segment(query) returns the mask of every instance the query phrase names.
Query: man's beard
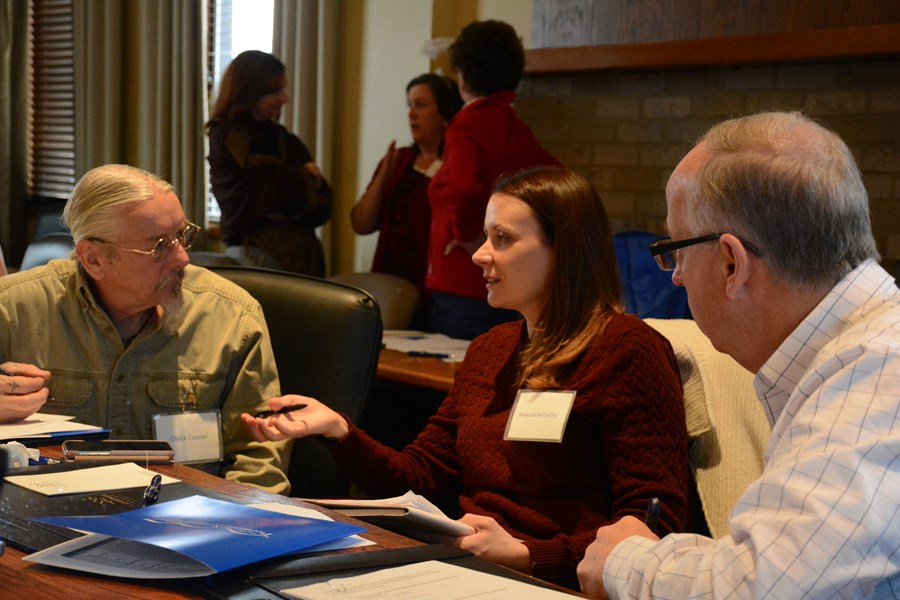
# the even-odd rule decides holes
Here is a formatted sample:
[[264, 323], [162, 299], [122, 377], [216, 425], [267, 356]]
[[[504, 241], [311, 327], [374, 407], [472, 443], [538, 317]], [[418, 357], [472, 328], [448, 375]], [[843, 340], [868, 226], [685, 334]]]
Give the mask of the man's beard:
[[184, 271], [180, 270], [171, 274], [160, 282], [159, 289], [168, 289], [168, 298], [161, 303], [162, 313], [160, 324], [161, 330], [168, 335], [174, 335], [180, 326], [184, 318], [186, 312], [182, 287], [181, 283], [184, 277]]

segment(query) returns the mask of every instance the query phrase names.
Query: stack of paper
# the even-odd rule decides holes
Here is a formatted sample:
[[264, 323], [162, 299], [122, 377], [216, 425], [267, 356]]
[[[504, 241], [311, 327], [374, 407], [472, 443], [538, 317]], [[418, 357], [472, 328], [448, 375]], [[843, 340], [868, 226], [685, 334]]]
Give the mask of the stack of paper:
[[390, 530], [403, 532], [415, 538], [415, 532], [420, 531], [456, 536], [470, 535], [476, 532], [471, 526], [449, 518], [436, 506], [423, 497], [409, 491], [404, 495], [392, 498], [372, 500], [358, 499], [317, 499], [303, 498], [304, 501], [322, 506], [363, 521], [369, 522]]
[[71, 416], [36, 413], [21, 422], [8, 424], [0, 424], [0, 442], [11, 441], [19, 441], [28, 446], [48, 444], [58, 444], [64, 439], [108, 437], [110, 431], [101, 427], [75, 422]]
[[401, 330], [388, 330], [383, 333], [383, 344], [385, 348], [402, 352], [414, 356], [419, 356], [439, 358], [447, 362], [462, 362], [471, 341], [451, 338], [443, 334], [438, 334]]

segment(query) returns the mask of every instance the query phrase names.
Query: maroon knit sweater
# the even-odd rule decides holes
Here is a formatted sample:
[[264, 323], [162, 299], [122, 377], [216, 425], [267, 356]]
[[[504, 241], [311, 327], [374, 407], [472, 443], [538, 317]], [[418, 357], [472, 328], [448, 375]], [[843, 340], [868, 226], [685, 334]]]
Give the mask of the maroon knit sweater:
[[345, 473], [373, 498], [400, 495], [410, 489], [432, 499], [448, 489], [458, 490], [460, 511], [490, 516], [529, 548], [537, 577], [564, 585], [576, 586], [575, 568], [599, 528], [628, 514], [642, 519], [650, 497], [661, 499], [660, 534], [684, 529], [688, 483], [688, 446], [681, 383], [674, 354], [667, 340], [634, 316], [617, 314], [583, 357], [573, 374], [560, 389], [578, 391], [561, 443], [503, 441], [503, 435], [516, 393], [516, 362], [524, 334], [523, 322], [502, 324], [476, 339], [471, 345], [448, 396], [415, 441], [399, 452], [377, 442], [353, 425], [346, 440], [329, 446]]

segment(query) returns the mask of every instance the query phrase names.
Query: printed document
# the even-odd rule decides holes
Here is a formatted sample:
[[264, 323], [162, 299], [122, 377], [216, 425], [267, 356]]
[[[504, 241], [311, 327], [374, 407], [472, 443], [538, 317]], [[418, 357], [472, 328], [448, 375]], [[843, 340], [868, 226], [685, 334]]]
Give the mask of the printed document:
[[557, 591], [437, 561], [426, 561], [399, 567], [384, 569], [360, 576], [332, 579], [323, 583], [282, 590], [282, 592], [296, 598], [308, 600], [393, 600], [399, 598], [406, 600], [457, 600], [465, 598], [476, 598], [480, 600], [543, 600], [561, 600], [572, 596]]

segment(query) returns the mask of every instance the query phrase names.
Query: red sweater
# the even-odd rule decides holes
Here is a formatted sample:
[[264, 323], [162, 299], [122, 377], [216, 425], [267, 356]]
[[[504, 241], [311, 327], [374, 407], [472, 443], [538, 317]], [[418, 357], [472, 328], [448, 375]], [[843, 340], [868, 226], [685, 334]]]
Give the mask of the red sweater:
[[454, 116], [445, 133], [443, 164], [433, 178], [429, 188], [432, 216], [428, 258], [430, 264], [425, 286], [433, 290], [481, 299], [487, 296], [481, 268], [473, 264], [470, 255], [459, 246], [445, 257], [445, 248], [453, 239], [468, 243], [483, 233], [485, 212], [492, 185], [499, 176], [512, 173], [527, 167], [560, 164], [539, 145], [528, 126], [517, 117], [512, 106], [515, 96], [513, 91], [501, 91], [480, 99], [465, 107]]
[[683, 530], [688, 486], [688, 448], [682, 391], [676, 360], [667, 340], [633, 315], [615, 315], [561, 389], [578, 391], [561, 444], [502, 440], [516, 392], [516, 362], [525, 331], [522, 322], [503, 324], [476, 339], [471, 345], [448, 396], [415, 441], [399, 452], [379, 443], [354, 426], [346, 440], [330, 446], [337, 461], [354, 482], [375, 498], [399, 495], [410, 489], [434, 500], [449, 489], [458, 492], [460, 511], [492, 516], [515, 537], [523, 539], [531, 553], [537, 577], [565, 585], [576, 586], [575, 568], [599, 527], [629, 515], [643, 518], [650, 497], [660, 497], [662, 505], [659, 527], [661, 533]]

